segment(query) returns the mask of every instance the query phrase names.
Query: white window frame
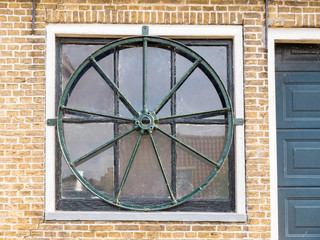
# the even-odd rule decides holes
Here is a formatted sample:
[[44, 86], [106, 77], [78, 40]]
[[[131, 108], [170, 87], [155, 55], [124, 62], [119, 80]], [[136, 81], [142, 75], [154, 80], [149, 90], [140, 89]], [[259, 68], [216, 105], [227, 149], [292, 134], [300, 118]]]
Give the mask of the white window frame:
[[[235, 212], [231, 213], [213, 212], [118, 212], [70, 211], [55, 210], [55, 201], [56, 197], [55, 188], [56, 175], [55, 170], [55, 137], [56, 131], [55, 126], [46, 126], [46, 152], [45, 161], [46, 165], [45, 198], [45, 220], [130, 220], [134, 221], [138, 220], [149, 221], [224, 221], [228, 222], [241, 221], [246, 221], [245, 166], [244, 139], [244, 125], [237, 125], [234, 132], [235, 160]], [[46, 119], [56, 118], [55, 99], [56, 95], [55, 91], [56, 71], [56, 37], [79, 37], [94, 38], [101, 37], [105, 38], [116, 37], [118, 38], [137, 35], [141, 35], [142, 31], [142, 25], [131, 25], [121, 24], [117, 25], [105, 24], [49, 24], [46, 28]], [[242, 26], [215, 26], [203, 25], [199, 26], [175, 25], [149, 25], [149, 35], [177, 38], [200, 38], [223, 39], [233, 39], [233, 63], [234, 85], [234, 118], [244, 118], [243, 79], [243, 51]]]
[[278, 184], [277, 177], [278, 179], [277, 170], [277, 145], [276, 122], [276, 110], [275, 67], [275, 43], [301, 43], [320, 44], [320, 29], [316, 28], [269, 28], [268, 33], [268, 79], [269, 85], [268, 89], [269, 93], [269, 129], [270, 163], [270, 180], [271, 202], [271, 240], [278, 240]]

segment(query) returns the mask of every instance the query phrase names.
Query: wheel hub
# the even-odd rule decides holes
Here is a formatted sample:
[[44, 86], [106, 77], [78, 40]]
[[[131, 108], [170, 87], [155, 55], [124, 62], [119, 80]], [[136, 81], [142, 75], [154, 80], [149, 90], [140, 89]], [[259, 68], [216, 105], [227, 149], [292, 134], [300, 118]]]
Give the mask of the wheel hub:
[[158, 126], [154, 123], [157, 119], [156, 115], [152, 112], [148, 111], [141, 111], [143, 112], [139, 112], [139, 116], [136, 118], [135, 119], [135, 126], [138, 130], [141, 133], [147, 135], [152, 133], [157, 127]]

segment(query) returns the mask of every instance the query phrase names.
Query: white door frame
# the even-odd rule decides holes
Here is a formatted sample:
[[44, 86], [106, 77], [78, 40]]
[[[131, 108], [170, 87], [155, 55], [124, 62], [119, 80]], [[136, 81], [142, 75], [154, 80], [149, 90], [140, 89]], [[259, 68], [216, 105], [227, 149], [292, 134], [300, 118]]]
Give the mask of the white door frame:
[[268, 33], [268, 75], [269, 105], [269, 141], [270, 153], [270, 180], [271, 202], [271, 240], [278, 240], [278, 197], [277, 174], [277, 149], [276, 126], [276, 105], [275, 82], [275, 43], [320, 43], [320, 29], [314, 28], [269, 28]]

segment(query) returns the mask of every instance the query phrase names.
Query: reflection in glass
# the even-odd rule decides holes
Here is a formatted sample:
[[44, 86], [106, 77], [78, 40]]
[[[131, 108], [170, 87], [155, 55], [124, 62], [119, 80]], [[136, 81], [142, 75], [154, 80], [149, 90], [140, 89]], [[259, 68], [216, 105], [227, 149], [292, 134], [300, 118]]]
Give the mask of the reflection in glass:
[[[113, 139], [113, 123], [89, 123], [85, 124], [64, 124], [65, 140], [71, 162], [74, 161], [78, 158], [91, 151], [110, 140]], [[76, 168], [83, 177], [93, 186], [109, 195], [112, 193], [113, 177], [113, 168], [114, 150], [112, 146], [110, 148], [99, 151], [95, 154], [85, 159], [77, 164]], [[78, 196], [86, 197], [91, 196], [86, 193], [79, 194], [84, 189], [75, 179], [65, 164], [63, 164], [61, 173], [62, 181], [62, 191], [65, 197]], [[105, 182], [108, 180], [109, 182], [106, 186]], [[69, 190], [69, 196], [66, 191]], [[73, 193], [75, 190], [77, 194]]]
[[[211, 125], [177, 124], [177, 137], [182, 141], [214, 161], [219, 162], [221, 154], [224, 148], [226, 139], [226, 126], [222, 125]], [[183, 176], [187, 177], [189, 185], [192, 186], [202, 183], [205, 178], [213, 171], [212, 166], [209, 166], [207, 162], [189, 151], [179, 144], [178, 143], [177, 157], [178, 155], [177, 174], [177, 186], [185, 186], [186, 183], [179, 183], [179, 178], [183, 179]], [[228, 165], [225, 163], [220, 170], [214, 181], [207, 186], [204, 191], [201, 192], [193, 198], [200, 199], [228, 198], [228, 194], [229, 190], [228, 185]], [[188, 165], [184, 166], [187, 161]], [[189, 163], [187, 159], [190, 159]]]
[[[131, 103], [136, 110], [138, 111], [142, 110], [142, 47], [134, 47], [132, 48], [121, 49], [119, 52], [119, 64], [118, 68], [119, 72], [119, 87], [121, 91], [125, 96]], [[119, 113], [123, 114], [122, 112]]]
[[[61, 157], [61, 191], [61, 197], [64, 198], [94, 198], [95, 196], [91, 193], [84, 187], [82, 185], [71, 171], [67, 165], [65, 161], [64, 157]], [[79, 174], [83, 175], [83, 172]]]
[[183, 77], [183, 76], [192, 65], [194, 63], [179, 54], [176, 54], [175, 59], [176, 57], [176, 75], [177, 81]]
[[223, 108], [218, 94], [212, 83], [204, 73], [198, 68], [193, 72], [176, 93], [176, 100], [177, 114], [183, 114], [200, 112], [204, 111], [208, 111]]
[[207, 187], [201, 192], [194, 197], [194, 199], [228, 199], [229, 197], [229, 162], [228, 157], [224, 162], [223, 166], [222, 166], [217, 175]]
[[[163, 176], [150, 139], [149, 135], [143, 135], [141, 142], [131, 168], [126, 182], [123, 188], [121, 195], [120, 200], [125, 201], [126, 198], [139, 198], [141, 202], [141, 198], [165, 198], [170, 199], [166, 184]], [[124, 170], [121, 171], [124, 172]]]
[[[166, 49], [156, 48], [152, 47], [148, 47], [147, 52], [147, 72], [148, 84], [147, 82], [148, 90], [147, 94], [148, 100], [148, 109], [151, 110], [155, 109], [161, 101], [170, 90], [170, 79], [171, 75], [170, 71], [171, 67], [170, 58], [170, 51]], [[167, 105], [159, 112], [158, 116], [167, 116], [170, 112], [170, 107], [171, 106]]]
[[78, 66], [90, 55], [95, 51], [102, 47], [104, 45], [82, 45], [68, 44], [64, 44], [62, 47], [61, 51], [62, 69], [62, 89], [64, 89], [70, 77]]
[[[108, 150], [99, 154], [93, 158], [89, 161], [86, 161], [78, 165], [76, 168], [80, 175], [92, 186], [97, 190], [100, 191], [109, 197], [113, 197], [114, 193], [114, 178], [113, 155], [113, 148], [109, 148]], [[92, 194], [77, 180], [75, 176], [71, 171], [66, 164], [64, 159], [61, 160], [62, 164], [61, 169], [62, 169], [61, 178], [62, 182], [61, 189], [62, 197], [67, 198], [97, 198]]]
[[226, 125], [212, 125], [190, 124], [177, 124], [176, 128], [177, 130], [177, 137], [182, 141], [213, 160], [218, 162], [221, 154], [225, 145], [226, 137]]
[[112, 147], [95, 155], [94, 157], [87, 161], [80, 162], [76, 167], [78, 171], [91, 186], [107, 195], [107, 196], [112, 197], [113, 193], [114, 163], [114, 148]]
[[[118, 164], [115, 165], [115, 160], [119, 161], [119, 165], [122, 166], [124, 162], [128, 162], [128, 159], [125, 153], [132, 152], [132, 143], [134, 144], [137, 138], [137, 133], [133, 131], [130, 135], [125, 136], [108, 148], [104, 149], [76, 164], [76, 168], [80, 175], [91, 185], [97, 190], [103, 193], [112, 199], [118, 187], [119, 175], [115, 173]], [[85, 154], [104, 143], [113, 139], [113, 124], [109, 123], [100, 124], [94, 123], [96, 124], [84, 124], [90, 133], [88, 134], [78, 134], [82, 127], [77, 124], [66, 124], [68, 131], [67, 137], [68, 141], [73, 138], [73, 143], [68, 145], [68, 149], [71, 153], [70, 156], [73, 156], [72, 161], [81, 155]], [[62, 170], [61, 174], [62, 180], [62, 196], [67, 198], [74, 197], [90, 198], [94, 197], [78, 182], [65, 163], [65, 159], [62, 159]], [[119, 134], [129, 130], [133, 127], [129, 124], [121, 124], [119, 127]], [[120, 146], [120, 152], [119, 159], [114, 158], [117, 147], [115, 146]], [[85, 147], [84, 144], [86, 137], [91, 144], [91, 148]], [[78, 132], [72, 135], [72, 129]], [[94, 125], [107, 125], [103, 127]], [[77, 148], [79, 152], [82, 154], [77, 154]], [[120, 179], [121, 182], [122, 175]]]
[[[172, 168], [172, 144], [171, 139], [169, 139], [162, 134], [160, 134], [158, 130], [153, 133], [153, 137], [158, 149], [159, 154], [161, 159], [164, 170], [169, 181], [170, 183], [171, 181], [171, 176], [172, 178], [171, 172]], [[166, 131], [170, 131], [170, 126], [168, 125], [161, 125], [160, 127]]]
[[66, 144], [71, 161], [73, 161], [82, 156], [86, 154], [114, 138], [113, 127], [113, 123], [97, 123], [75, 124], [68, 124], [66, 123], [63, 125], [64, 129], [64, 135]]
[[[182, 145], [159, 132], [160, 131], [154, 131], [154, 138], [162, 145], [160, 153], [162, 159], [166, 159], [166, 161], [172, 161], [175, 179], [173, 188], [176, 193], [177, 198], [183, 197], [190, 193], [201, 185], [213, 171], [216, 169], [214, 165], [192, 152]], [[203, 125], [181, 124], [176, 124], [177, 136], [179, 140], [215, 161], [219, 161], [225, 142], [225, 126], [217, 125]], [[196, 199], [206, 199], [229, 198], [229, 192], [228, 163], [225, 163], [217, 175], [213, 182], [208, 185], [205, 189], [194, 197]], [[168, 128], [164, 131], [168, 132]]]
[[222, 81], [225, 87], [227, 87], [228, 86], [227, 81], [227, 47], [225, 46], [188, 46], [195, 51], [209, 63], [218, 75]]
[[[114, 114], [114, 95], [112, 90], [105, 81], [92, 66], [81, 77], [78, 82], [72, 90], [71, 94], [68, 99], [67, 106], [69, 107], [101, 113]], [[80, 114], [73, 113], [74, 117]]]

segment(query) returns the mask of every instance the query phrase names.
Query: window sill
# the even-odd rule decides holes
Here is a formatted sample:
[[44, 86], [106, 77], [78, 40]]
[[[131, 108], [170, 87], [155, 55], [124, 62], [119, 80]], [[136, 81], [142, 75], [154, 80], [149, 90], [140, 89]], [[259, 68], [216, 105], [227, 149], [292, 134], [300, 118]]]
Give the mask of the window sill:
[[45, 220], [98, 220], [121, 221], [183, 221], [198, 222], [202, 221], [211, 222], [215, 221], [224, 222], [245, 222], [247, 218], [246, 214], [232, 213], [223, 213], [189, 212], [190, 213], [182, 212], [136, 212], [132, 213], [118, 212], [87, 212], [59, 211], [49, 212], [45, 213]]

